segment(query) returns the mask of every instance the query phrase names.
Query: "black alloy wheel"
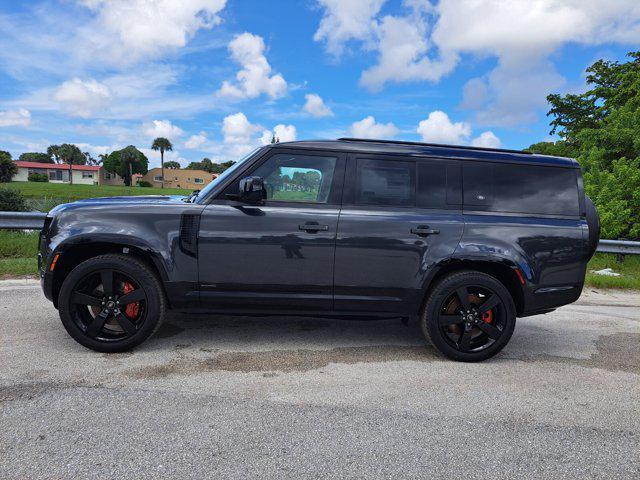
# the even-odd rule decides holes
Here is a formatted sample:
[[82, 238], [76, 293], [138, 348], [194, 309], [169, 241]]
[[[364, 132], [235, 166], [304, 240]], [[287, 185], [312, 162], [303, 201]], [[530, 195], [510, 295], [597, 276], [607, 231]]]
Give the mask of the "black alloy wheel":
[[134, 335], [142, 325], [146, 317], [146, 308], [147, 300], [143, 289], [129, 276], [117, 270], [106, 269], [88, 275], [79, 281], [74, 288], [71, 298], [72, 305], [70, 310], [74, 320], [88, 337], [105, 342], [120, 340]]
[[161, 287], [156, 277], [145, 264], [133, 258], [117, 255], [104, 255], [87, 260], [76, 267], [64, 281], [59, 298], [60, 315], [64, 326], [73, 338], [86, 347], [99, 351], [114, 352], [126, 350], [139, 344], [151, 335], [158, 327], [164, 315], [165, 306]]
[[449, 275], [439, 282], [430, 295], [421, 320], [423, 331], [427, 337], [437, 349], [450, 358], [463, 361], [480, 361], [495, 355], [504, 347], [511, 337], [515, 324], [515, 306], [507, 289], [495, 278], [480, 272], [465, 271]]

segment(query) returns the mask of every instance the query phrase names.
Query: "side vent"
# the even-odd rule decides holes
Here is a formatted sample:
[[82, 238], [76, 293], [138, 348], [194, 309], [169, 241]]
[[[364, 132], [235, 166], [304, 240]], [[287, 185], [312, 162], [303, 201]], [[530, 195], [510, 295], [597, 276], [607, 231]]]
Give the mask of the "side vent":
[[191, 214], [183, 214], [181, 218], [179, 242], [179, 246], [181, 251], [186, 254], [193, 257], [197, 257], [197, 246], [199, 226], [200, 216]]

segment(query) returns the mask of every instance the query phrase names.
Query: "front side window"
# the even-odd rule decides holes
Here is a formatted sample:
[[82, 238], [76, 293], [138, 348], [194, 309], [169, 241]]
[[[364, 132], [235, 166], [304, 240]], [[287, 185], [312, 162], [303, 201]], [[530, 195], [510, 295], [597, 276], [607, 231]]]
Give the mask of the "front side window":
[[83, 171], [82, 174], [82, 178], [93, 178], [93, 173], [91, 172]]
[[327, 203], [337, 161], [336, 157], [289, 154], [275, 154], [253, 172], [252, 175], [262, 177], [267, 191], [267, 200], [295, 202]]
[[371, 205], [408, 206], [415, 206], [415, 162], [409, 161], [357, 159], [356, 204]]
[[161, 182], [163, 178], [162, 175], [155, 175], [154, 177], [154, 181]]

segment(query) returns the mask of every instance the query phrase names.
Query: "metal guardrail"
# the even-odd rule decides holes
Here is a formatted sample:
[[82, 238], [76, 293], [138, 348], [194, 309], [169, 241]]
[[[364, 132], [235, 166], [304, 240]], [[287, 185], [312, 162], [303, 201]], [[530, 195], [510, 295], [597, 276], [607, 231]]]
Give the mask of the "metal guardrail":
[[[42, 229], [46, 215], [46, 213], [38, 212], [0, 212], [0, 229], [38, 230]], [[614, 253], [623, 255], [630, 254], [640, 254], [640, 242], [621, 240], [605, 240], [600, 240], [597, 251], [605, 253]]]
[[4, 212], [0, 212], [0, 229], [38, 230], [43, 229], [46, 213], [38, 212]]
[[621, 255], [630, 254], [640, 254], [640, 242], [621, 240], [608, 240], [600, 240], [597, 250], [599, 252], [610, 253], [623, 254]]

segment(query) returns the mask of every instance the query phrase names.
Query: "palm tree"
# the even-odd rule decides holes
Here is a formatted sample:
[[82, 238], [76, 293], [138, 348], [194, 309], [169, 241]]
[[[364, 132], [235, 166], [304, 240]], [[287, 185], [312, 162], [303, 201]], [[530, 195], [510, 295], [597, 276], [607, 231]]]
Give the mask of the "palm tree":
[[162, 137], [154, 138], [151, 148], [156, 151], [159, 150], [161, 155], [161, 178], [162, 176], [161, 188], [164, 188], [164, 152], [172, 150], [173, 146], [170, 141], [166, 138]]

